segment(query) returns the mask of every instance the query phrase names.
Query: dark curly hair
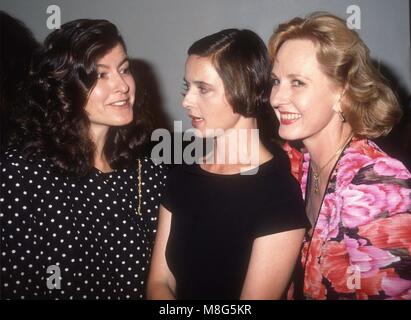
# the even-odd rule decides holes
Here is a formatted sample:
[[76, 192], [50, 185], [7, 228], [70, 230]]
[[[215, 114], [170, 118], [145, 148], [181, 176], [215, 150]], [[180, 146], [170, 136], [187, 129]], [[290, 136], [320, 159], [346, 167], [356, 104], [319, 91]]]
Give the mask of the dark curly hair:
[[[97, 80], [96, 62], [111, 49], [120, 43], [126, 51], [126, 46], [115, 25], [105, 20], [80, 19], [63, 24], [60, 29], [53, 32], [45, 39], [43, 51], [36, 57], [33, 70], [26, 89], [27, 94], [24, 100], [27, 106], [21, 109], [24, 113], [19, 116], [19, 131], [14, 140], [23, 144], [23, 154], [26, 158], [38, 155], [47, 157], [63, 172], [70, 175], [81, 176], [89, 172], [94, 164], [95, 145], [89, 136], [90, 123], [85, 108], [88, 95], [96, 84]], [[136, 98], [133, 121], [127, 125], [119, 127], [111, 127], [108, 132], [103, 152], [110, 166], [114, 169], [132, 166], [136, 160], [143, 144], [148, 136], [149, 125], [145, 120], [143, 112], [139, 106], [143, 102]]]

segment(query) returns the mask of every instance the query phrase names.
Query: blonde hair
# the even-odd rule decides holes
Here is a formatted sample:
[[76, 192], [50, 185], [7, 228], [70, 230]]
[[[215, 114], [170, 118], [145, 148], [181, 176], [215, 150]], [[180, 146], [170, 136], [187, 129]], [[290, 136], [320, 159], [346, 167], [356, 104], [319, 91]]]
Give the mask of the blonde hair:
[[271, 37], [269, 43], [269, 52], [272, 63], [273, 62], [282, 44], [288, 40], [303, 39], [311, 40], [317, 48], [317, 59], [324, 73], [338, 85], [343, 88], [343, 96], [341, 100], [341, 107], [345, 117], [356, 135], [370, 138], [374, 138], [388, 134], [394, 125], [399, 122], [402, 115], [402, 111], [398, 103], [396, 96], [383, 77], [373, 64], [367, 47], [355, 31], [349, 29], [344, 20], [328, 13], [316, 12], [305, 18], [295, 18], [286, 23], [280, 24]]

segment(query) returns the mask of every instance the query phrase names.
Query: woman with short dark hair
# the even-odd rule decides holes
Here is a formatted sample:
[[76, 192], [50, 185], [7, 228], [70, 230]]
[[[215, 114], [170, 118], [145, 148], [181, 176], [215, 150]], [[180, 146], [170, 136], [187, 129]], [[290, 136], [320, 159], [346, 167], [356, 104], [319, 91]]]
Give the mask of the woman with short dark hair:
[[263, 144], [258, 133], [257, 118], [263, 115], [270, 107], [268, 103], [270, 85], [269, 78], [270, 64], [266, 47], [258, 35], [249, 30], [227, 29], [203, 38], [193, 44], [188, 51], [184, 80], [186, 88], [182, 104], [191, 118], [197, 137], [213, 139], [214, 148], [206, 157], [191, 165], [185, 164], [174, 169], [170, 175], [168, 185], [160, 211], [159, 231], [157, 235], [148, 285], [148, 299], [277, 299], [281, 297], [288, 284], [300, 247], [304, 229], [307, 224], [298, 185], [291, 175], [288, 163], [284, 163], [279, 151], [273, 155]]

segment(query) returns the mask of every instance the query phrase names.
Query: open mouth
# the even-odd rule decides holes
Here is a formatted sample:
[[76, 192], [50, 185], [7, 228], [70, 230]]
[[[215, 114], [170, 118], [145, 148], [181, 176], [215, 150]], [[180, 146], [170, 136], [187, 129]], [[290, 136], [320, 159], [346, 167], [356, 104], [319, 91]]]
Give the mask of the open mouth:
[[124, 99], [126, 100], [121, 100], [110, 103], [107, 105], [114, 107], [122, 108], [126, 108], [130, 106], [129, 99]]
[[281, 124], [282, 124], [286, 125], [291, 124], [295, 122], [301, 118], [303, 116], [300, 114], [296, 113], [284, 112], [280, 112], [280, 120]]
[[204, 118], [193, 116], [194, 115], [190, 115], [188, 116], [192, 119], [192, 123], [193, 127], [195, 127], [199, 125], [203, 120], [204, 122]]

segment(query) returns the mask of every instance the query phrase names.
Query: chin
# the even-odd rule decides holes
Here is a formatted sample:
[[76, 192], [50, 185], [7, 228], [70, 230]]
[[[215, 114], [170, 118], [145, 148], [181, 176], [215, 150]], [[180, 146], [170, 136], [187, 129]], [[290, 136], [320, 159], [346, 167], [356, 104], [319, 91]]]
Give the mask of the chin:
[[133, 117], [126, 119], [119, 119], [111, 124], [113, 125], [111, 126], [124, 126], [129, 124], [133, 121]]
[[195, 130], [194, 132], [194, 136], [197, 138], [203, 139], [201, 138], [206, 138], [205, 134], [202, 132], [198, 130]]
[[190, 130], [193, 132], [195, 137], [200, 138], [213, 138], [215, 135], [215, 130], [208, 128], [203, 127], [205, 126], [193, 126]]
[[279, 134], [279, 135], [282, 139], [290, 141], [301, 140], [302, 138], [302, 136], [297, 133], [290, 132], [286, 130], [281, 130], [281, 128], [280, 127]]
[[207, 138], [211, 138], [215, 135], [209, 134], [207, 134], [204, 130], [200, 130], [195, 128], [190, 129], [193, 130], [194, 134], [195, 137], [198, 138], [202, 139]]

